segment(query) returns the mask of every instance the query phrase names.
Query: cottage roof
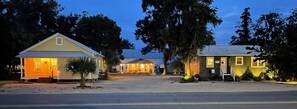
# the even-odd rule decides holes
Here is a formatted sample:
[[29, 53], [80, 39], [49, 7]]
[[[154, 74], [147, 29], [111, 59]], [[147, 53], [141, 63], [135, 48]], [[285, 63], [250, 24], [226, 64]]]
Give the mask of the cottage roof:
[[124, 63], [127, 64], [138, 64], [136, 63], [141, 64], [153, 64], [154, 62], [149, 60], [138, 58], [140, 59], [136, 59], [129, 62]]
[[123, 51], [122, 55], [123, 55], [125, 59], [130, 58], [135, 58], [150, 59], [163, 59], [163, 54], [159, 52], [155, 51], [153, 51], [145, 55], [144, 56], [141, 52], [141, 50], [137, 49], [123, 49]]
[[[198, 50], [198, 55], [201, 56], [253, 56], [258, 54], [260, 54], [251, 50], [247, 50], [246, 47], [253, 47], [253, 45], [208, 45], [210, 46], [205, 46], [203, 50], [201, 51], [203, 52], [199, 51]], [[257, 47], [259, 46], [254, 46]]]
[[84, 45], [79, 42], [65, 36], [59, 33], [57, 33], [49, 37], [34, 45], [30, 47], [19, 53], [20, 54], [22, 54], [29, 51], [30, 50], [39, 45], [57, 36], [63, 37], [64, 38], [75, 44], [84, 49], [90, 52], [95, 55], [103, 56], [103, 55], [88, 47]]

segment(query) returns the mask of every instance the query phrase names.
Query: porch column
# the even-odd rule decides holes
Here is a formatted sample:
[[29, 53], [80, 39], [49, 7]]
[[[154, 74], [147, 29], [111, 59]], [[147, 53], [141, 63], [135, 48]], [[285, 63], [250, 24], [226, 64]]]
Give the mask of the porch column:
[[21, 69], [20, 67], [21, 73], [20, 79], [24, 78], [23, 77], [23, 58], [20, 58], [20, 65]]

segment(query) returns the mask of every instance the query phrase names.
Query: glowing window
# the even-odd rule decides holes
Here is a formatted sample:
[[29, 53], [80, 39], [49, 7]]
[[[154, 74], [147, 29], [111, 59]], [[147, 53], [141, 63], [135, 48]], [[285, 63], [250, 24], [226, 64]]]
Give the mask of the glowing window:
[[238, 65], [243, 65], [243, 57], [236, 57], [235, 62], [236, 60], [235, 64]]
[[51, 58], [51, 64], [52, 66], [56, 66], [57, 64], [57, 59], [53, 58], [52, 60]]
[[206, 61], [207, 67], [208, 68], [213, 68], [214, 66], [214, 57], [207, 57], [207, 61], [206, 59], [207, 63]]
[[141, 68], [144, 68], [144, 64], [141, 64]]
[[63, 41], [62, 37], [57, 37], [56, 40], [56, 45], [63, 45]]
[[36, 60], [35, 58], [35, 70], [41, 70], [41, 59], [37, 58]]
[[265, 63], [264, 60], [259, 60], [255, 61], [256, 58], [255, 57], [251, 57], [251, 67], [265, 67]]
[[265, 67], [265, 63], [264, 60], [258, 60], [259, 62], [259, 67]]

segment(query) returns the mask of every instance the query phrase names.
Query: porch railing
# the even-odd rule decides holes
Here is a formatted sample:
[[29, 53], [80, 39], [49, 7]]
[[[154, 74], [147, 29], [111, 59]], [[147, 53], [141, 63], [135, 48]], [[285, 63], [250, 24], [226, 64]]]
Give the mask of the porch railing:
[[224, 73], [221, 67], [220, 68], [220, 77], [221, 75], [223, 82], [224, 80]]
[[230, 71], [232, 78], [233, 76], [233, 81], [237, 80], [236, 79], [236, 75], [234, 69], [233, 70], [232, 66], [230, 66]]
[[230, 74], [226, 73], [228, 72], [223, 72], [222, 68], [220, 66], [220, 77], [221, 75], [223, 82], [224, 80], [226, 75], [228, 75], [232, 76], [234, 82], [235, 80], [236, 75], [234, 70], [233, 69], [231, 65], [230, 67]]

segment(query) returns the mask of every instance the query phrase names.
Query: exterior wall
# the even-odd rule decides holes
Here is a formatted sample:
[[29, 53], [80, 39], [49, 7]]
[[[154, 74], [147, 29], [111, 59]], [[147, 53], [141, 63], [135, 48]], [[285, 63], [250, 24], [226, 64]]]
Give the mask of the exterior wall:
[[197, 58], [192, 59], [190, 65], [190, 69], [191, 75], [201, 74], [200, 73], [200, 61], [199, 57], [195, 57]]
[[230, 58], [230, 63], [234, 71], [235, 71], [236, 75], [240, 76], [248, 69], [246, 68], [250, 68], [250, 70], [253, 74], [255, 76], [259, 76], [261, 73], [262, 72], [267, 68], [263, 67], [251, 67], [251, 56], [242, 56], [243, 58], [243, 65], [235, 65], [235, 60], [236, 62], [235, 58], [237, 57], [233, 56], [231, 57]]
[[[57, 58], [57, 65], [55, 66], [45, 66], [49, 68], [48, 69], [42, 68], [44, 69], [36, 70], [35, 67], [35, 63], [34, 59], [36, 58], [25, 58], [24, 61], [24, 68], [25, 70], [24, 75], [25, 79], [37, 79], [41, 77], [43, 77], [47, 78], [52, 76], [50, 68], [51, 69], [53, 70], [53, 77], [57, 79], [80, 79], [78, 75], [72, 75], [72, 72], [67, 72], [65, 66], [68, 60], [72, 58]], [[103, 63], [103, 58], [98, 56], [98, 57], [96, 60], [96, 66], [97, 66], [95, 74], [91, 74], [86, 78], [89, 79], [98, 78], [99, 74], [99, 69], [100, 69], [104, 70]], [[41, 61], [41, 63], [44, 63], [44, 61]], [[50, 58], [46, 58], [47, 59], [50, 60]], [[44, 58], [42, 58], [42, 59], [46, 59]], [[49, 61], [48, 64], [50, 64]], [[100, 64], [99, 62], [100, 59]], [[41, 66], [43, 66], [42, 64]]]
[[59, 37], [57, 36], [55, 37], [54, 37], [47, 41], [35, 47], [28, 51], [81, 51], [90, 55], [91, 55], [93, 54], [88, 51], [73, 43], [62, 37], [61, 37], [63, 40], [63, 45], [56, 45], [56, 37]]
[[[252, 72], [254, 76], [258, 76], [262, 73], [261, 72], [265, 71], [266, 67], [251, 67], [251, 56], [240, 56], [238, 57], [243, 57], [243, 65], [235, 65], [235, 60], [236, 56], [229, 56], [231, 57], [227, 57], [228, 62], [227, 63], [227, 72], [231, 73], [230, 72], [230, 66], [232, 67], [237, 76], [241, 76], [247, 69], [248, 68], [249, 68], [251, 72]], [[215, 74], [220, 74], [220, 63], [216, 63], [214, 62], [214, 68], [206, 68], [206, 56], [201, 56], [200, 59], [200, 77], [205, 77], [207, 78], [211, 76], [211, 69], [215, 69]], [[221, 61], [220, 60], [221, 56], [214, 56], [214, 61]], [[211, 57], [213, 56], [209, 56], [207, 57]], [[225, 57], [227, 56], [222, 56]]]
[[[219, 75], [220, 73], [220, 63], [215, 63], [215, 61], [220, 61], [220, 58], [222, 57], [216, 56], [208, 56], [210, 57], [214, 57], [214, 67], [212, 68], [207, 68], [206, 65], [206, 57], [204, 56], [200, 56], [200, 77], [204, 78], [208, 78], [212, 75]], [[213, 69], [215, 70], [215, 74], [213, 74], [211, 74], [211, 70]], [[227, 61], [227, 65], [228, 67], [228, 63]]]
[[[58, 74], [59, 72], [58, 78], [61, 80], [69, 80], [80, 79], [80, 76], [78, 75], [73, 75], [71, 71], [67, 71], [65, 67], [66, 64], [69, 59], [72, 59], [70, 58], [59, 58], [58, 61]], [[96, 66], [97, 66], [96, 70], [94, 74], [89, 74], [86, 79], [97, 79], [99, 75], [99, 69], [103, 69], [103, 59], [104, 58], [100, 57], [96, 59], [97, 63], [96, 61]], [[99, 60], [101, 61], [99, 65]]]
[[[24, 68], [25, 73], [24, 77], [26, 78], [33, 79], [37, 79], [41, 77], [51, 77], [56, 78], [57, 76], [57, 66], [51, 64], [51, 59], [53, 58], [24, 58]], [[40, 66], [41, 68], [37, 70], [35, 67], [36, 63], [35, 64], [35, 59], [40, 59], [41, 61], [39, 62], [41, 62]]]

